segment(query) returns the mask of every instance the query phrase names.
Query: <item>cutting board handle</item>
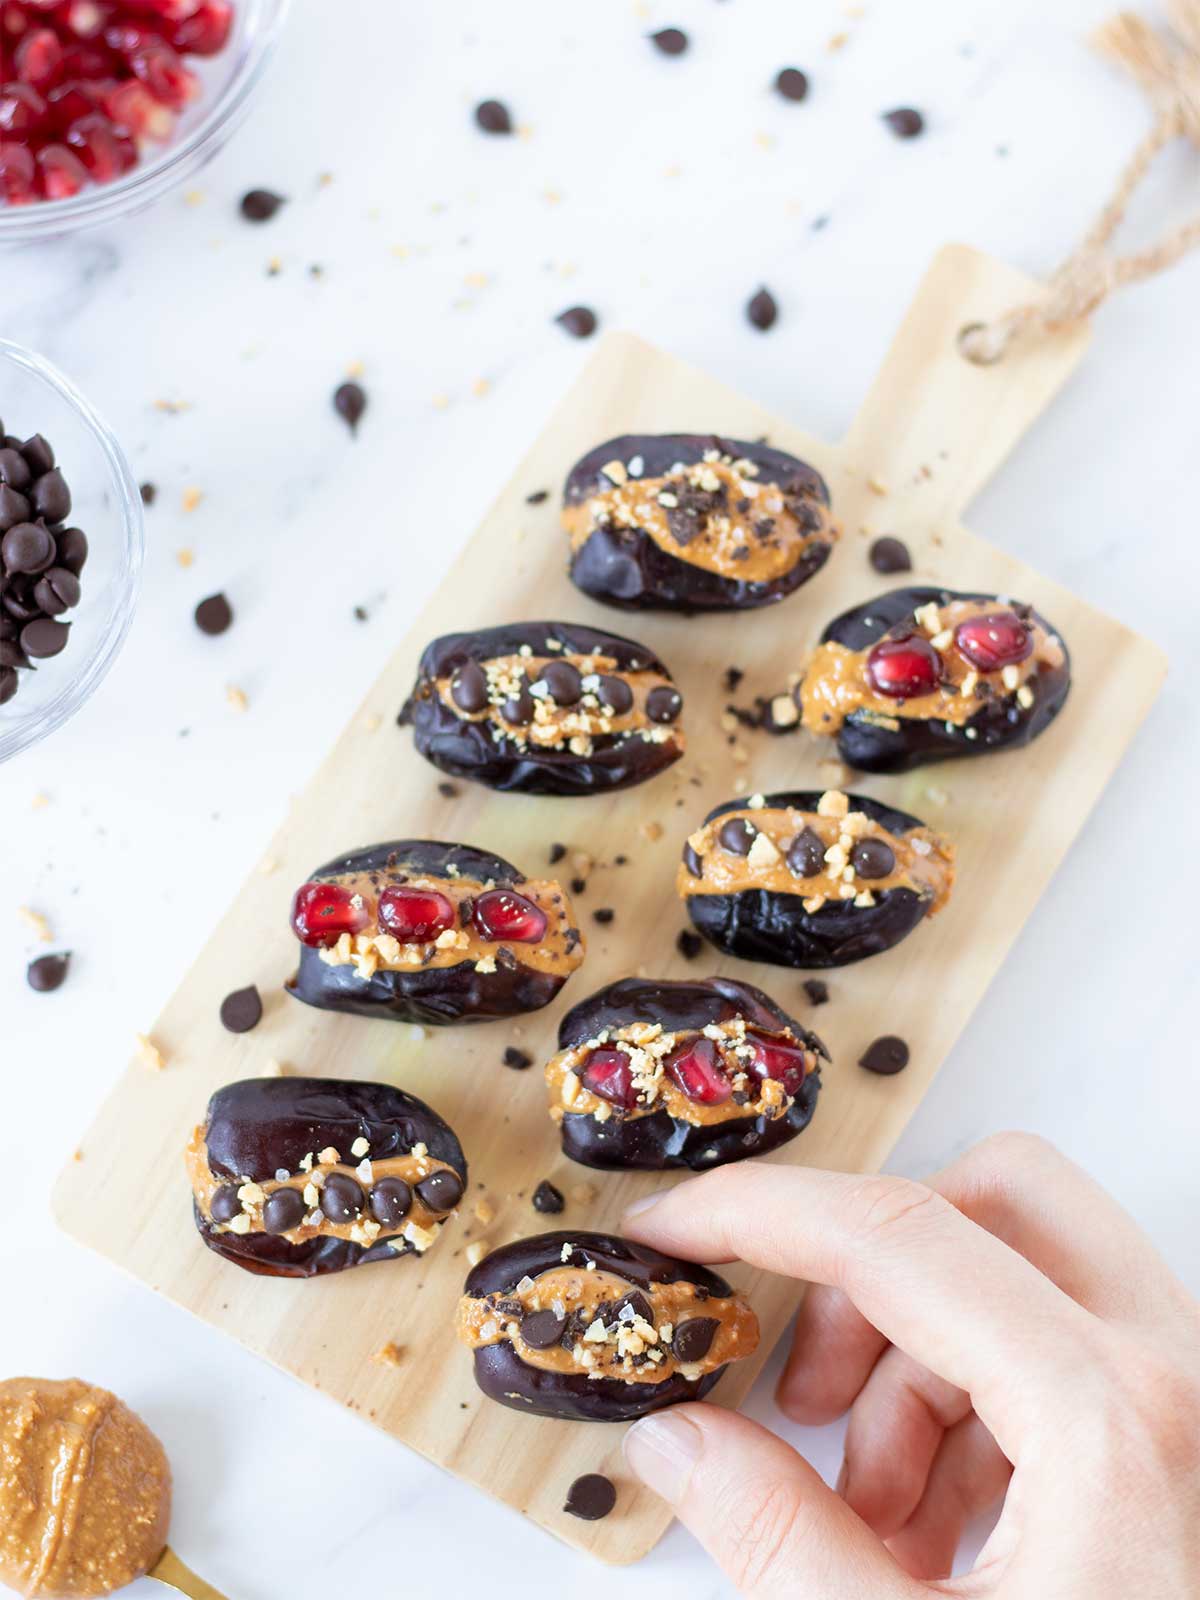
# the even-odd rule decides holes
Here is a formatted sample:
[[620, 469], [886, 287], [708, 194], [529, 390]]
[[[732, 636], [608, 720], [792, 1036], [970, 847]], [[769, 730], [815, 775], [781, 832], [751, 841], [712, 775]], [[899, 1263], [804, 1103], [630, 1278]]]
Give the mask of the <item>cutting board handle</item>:
[[226, 1600], [225, 1596], [208, 1584], [183, 1563], [173, 1550], [168, 1546], [147, 1576], [190, 1600]]

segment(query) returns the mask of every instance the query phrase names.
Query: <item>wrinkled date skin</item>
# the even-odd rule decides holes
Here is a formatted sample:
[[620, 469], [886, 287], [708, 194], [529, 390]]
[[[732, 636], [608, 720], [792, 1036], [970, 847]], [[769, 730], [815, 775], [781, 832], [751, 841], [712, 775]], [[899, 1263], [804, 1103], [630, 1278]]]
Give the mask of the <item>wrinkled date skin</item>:
[[[879, 894], [873, 907], [855, 907], [852, 902], [828, 902], [814, 913], [806, 912], [802, 896], [763, 890], [746, 890], [731, 894], [707, 894], [687, 896], [687, 910], [696, 929], [727, 955], [786, 967], [817, 970], [848, 965], [892, 948], [907, 936], [926, 916], [930, 902], [909, 888], [901, 887]], [[925, 825], [912, 815], [860, 795], [849, 795], [851, 810], [861, 811], [896, 836]], [[765, 795], [765, 805], [815, 812], [821, 796], [819, 791], [789, 791]], [[730, 801], [712, 810], [705, 821], [745, 807], [745, 800]]]
[[[431, 1026], [493, 1021], [543, 1008], [557, 995], [567, 977], [521, 966], [518, 945], [509, 947], [518, 960], [515, 967], [498, 966], [493, 973], [479, 973], [471, 959], [451, 966], [404, 971], [379, 969], [368, 981], [358, 977], [352, 965], [333, 966], [321, 960], [319, 950], [302, 945], [298, 971], [286, 987], [293, 997], [318, 1008]], [[468, 846], [430, 841], [392, 841], [341, 856], [312, 873], [313, 881], [350, 872], [379, 872], [386, 884], [392, 862], [432, 876], [450, 879], [452, 866], [461, 877], [519, 888], [524, 876], [508, 861]]]
[[[478, 1387], [490, 1398], [525, 1414], [582, 1421], [625, 1422], [680, 1402], [700, 1399], [712, 1389], [726, 1368], [722, 1367], [693, 1381], [677, 1372], [659, 1384], [629, 1383], [613, 1378], [591, 1379], [584, 1373], [557, 1374], [525, 1363], [506, 1340], [474, 1350], [474, 1374]], [[596, 1262], [596, 1269], [613, 1273], [639, 1288], [684, 1281], [705, 1288], [712, 1297], [728, 1298], [734, 1292], [725, 1279], [705, 1267], [664, 1256], [646, 1246], [613, 1236], [586, 1232], [552, 1232], [516, 1241], [493, 1252], [471, 1271], [464, 1285], [465, 1294], [479, 1298], [490, 1293], [511, 1294], [524, 1276], [535, 1277], [562, 1265], [583, 1266], [588, 1258]], [[568, 1262], [562, 1262], [563, 1245], [572, 1246]]]
[[[798, 1135], [812, 1120], [820, 1089], [819, 1070], [809, 1073], [787, 1112], [776, 1119], [763, 1115], [728, 1118], [725, 1122], [697, 1125], [663, 1110], [636, 1117], [613, 1116], [601, 1123], [589, 1115], [565, 1112], [561, 1126], [562, 1150], [571, 1159], [594, 1168], [662, 1170], [681, 1166], [700, 1170], [772, 1151]], [[593, 1039], [605, 1028], [616, 1029], [635, 1022], [661, 1025], [665, 1032], [696, 1030], [742, 1016], [752, 1029], [773, 1036], [790, 1029], [796, 1043], [830, 1060], [825, 1044], [788, 1015], [760, 989], [736, 980], [715, 977], [688, 981], [624, 979], [610, 985], [577, 1004], [562, 1019], [557, 1040], [561, 1051]]]
[[448, 677], [468, 660], [483, 661], [516, 653], [525, 645], [538, 654], [548, 654], [547, 640], [558, 640], [566, 654], [602, 654], [615, 660], [617, 671], [649, 670], [671, 679], [668, 669], [654, 653], [635, 641], [580, 625], [554, 622], [520, 622], [435, 639], [422, 654], [415, 689], [398, 716], [400, 726], [412, 725], [417, 750], [439, 770], [503, 791], [560, 796], [583, 796], [620, 790], [654, 777], [678, 758], [682, 750], [672, 741], [653, 743], [634, 738], [596, 737], [590, 756], [579, 756], [567, 749], [547, 749], [521, 745], [513, 739], [493, 740], [487, 724], [459, 718], [434, 691], [435, 680]]
[[[755, 608], [781, 601], [810, 579], [827, 562], [833, 541], [818, 540], [807, 546], [790, 570], [772, 581], [746, 581], [706, 570], [663, 549], [645, 530], [604, 527], [593, 530], [571, 558], [570, 578], [582, 591], [607, 604], [630, 610], [664, 610], [691, 613]], [[811, 466], [784, 452], [764, 445], [707, 435], [624, 435], [593, 448], [574, 465], [564, 486], [564, 504], [570, 507], [612, 487], [601, 468], [615, 459], [644, 458], [643, 478], [666, 477], [674, 464], [696, 465], [710, 449], [752, 461], [760, 468], [755, 483], [791, 486], [825, 512], [831, 502], [825, 481]]]
[[[852, 713], [837, 734], [838, 752], [845, 763], [864, 772], [896, 774], [945, 759], [976, 756], [1027, 745], [1053, 721], [1067, 699], [1071, 680], [1069, 655], [1064, 644], [1061, 668], [1040, 667], [1036, 679], [1036, 699], [1030, 709], [1023, 709], [1010, 699], [987, 705], [961, 726], [935, 720], [901, 719], [898, 731], [877, 726]], [[910, 619], [916, 609], [931, 602], [942, 604], [957, 600], [990, 601], [997, 597], [981, 593], [948, 591], [931, 587], [914, 587], [892, 591], [838, 616], [825, 629], [821, 642], [833, 641], [853, 650], [871, 649], [889, 629]], [[1035, 611], [1030, 616], [1052, 635], [1057, 630]]]
[[[278, 1169], [296, 1173], [303, 1158], [330, 1145], [345, 1153], [360, 1136], [370, 1141], [372, 1160], [407, 1154], [418, 1142], [426, 1145], [429, 1155], [455, 1169], [466, 1189], [468, 1167], [459, 1140], [440, 1116], [421, 1100], [392, 1086], [369, 1082], [292, 1077], [251, 1079], [225, 1086], [212, 1096], [206, 1113], [205, 1140], [212, 1173], [227, 1182], [269, 1181]], [[195, 1225], [208, 1248], [251, 1273], [278, 1277], [313, 1278], [375, 1261], [392, 1260], [414, 1252], [406, 1240], [401, 1252], [381, 1238], [369, 1247], [334, 1237], [317, 1237], [298, 1244], [268, 1233], [241, 1235], [219, 1231], [194, 1207]]]

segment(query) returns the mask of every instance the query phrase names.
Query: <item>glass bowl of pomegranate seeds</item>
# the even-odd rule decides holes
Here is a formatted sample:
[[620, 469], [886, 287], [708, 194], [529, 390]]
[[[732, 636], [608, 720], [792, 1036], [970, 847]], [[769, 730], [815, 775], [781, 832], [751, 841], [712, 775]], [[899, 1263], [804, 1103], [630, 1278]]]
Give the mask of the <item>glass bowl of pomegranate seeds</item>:
[[71, 382], [40, 356], [0, 339], [0, 763], [32, 746], [72, 717], [97, 688], [118, 654], [132, 622], [143, 560], [144, 530], [142, 497], [116, 437]]
[[247, 112], [282, 25], [290, 0], [0, 0], [0, 242], [24, 242], [110, 222], [150, 203], [189, 176], [214, 155]]

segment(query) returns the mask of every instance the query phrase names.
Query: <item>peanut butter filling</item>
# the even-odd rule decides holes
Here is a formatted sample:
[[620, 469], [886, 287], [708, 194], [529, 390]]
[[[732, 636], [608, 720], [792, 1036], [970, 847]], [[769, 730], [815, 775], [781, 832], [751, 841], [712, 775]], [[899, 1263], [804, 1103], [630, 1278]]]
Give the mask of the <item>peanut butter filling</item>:
[[[661, 1111], [697, 1126], [709, 1126], [740, 1118], [781, 1117], [794, 1101], [775, 1078], [760, 1078], [751, 1068], [755, 1053], [744, 1018], [738, 1017], [697, 1030], [664, 1031], [661, 1024], [634, 1023], [615, 1029], [604, 1029], [594, 1038], [555, 1055], [546, 1065], [545, 1074], [550, 1096], [550, 1117], [558, 1124], [566, 1113], [586, 1114], [603, 1123], [613, 1116], [626, 1120]], [[716, 1043], [720, 1068], [733, 1087], [729, 1098], [713, 1105], [691, 1099], [667, 1072], [665, 1062], [676, 1048], [702, 1035]], [[620, 1108], [587, 1087], [584, 1078], [589, 1057], [598, 1049], [620, 1049], [628, 1058], [636, 1105], [631, 1109]], [[803, 1048], [789, 1031], [765, 1037]], [[819, 1065], [815, 1053], [804, 1050], [806, 1076]]]
[[153, 1566], [166, 1546], [171, 1499], [171, 1472], [161, 1444], [139, 1418], [111, 1393], [76, 1379], [59, 1381], [18, 1378], [0, 1382], [0, 1583], [28, 1596], [102, 1597], [131, 1583]]
[[[678, 1372], [691, 1381], [754, 1352], [758, 1342], [758, 1323], [754, 1311], [740, 1297], [718, 1298], [685, 1281], [642, 1288], [612, 1273], [564, 1265], [521, 1280], [511, 1293], [461, 1298], [455, 1317], [458, 1338], [473, 1350], [507, 1340], [523, 1362], [549, 1372], [637, 1383], [661, 1383]], [[554, 1330], [554, 1318], [563, 1325], [560, 1336], [550, 1344], [542, 1343]], [[699, 1321], [713, 1325], [687, 1331], [688, 1324]]]
[[[298, 1191], [306, 1209], [301, 1223], [276, 1236], [298, 1245], [317, 1237], [336, 1238], [370, 1248], [387, 1232], [395, 1249], [402, 1250], [405, 1242], [422, 1254], [437, 1238], [437, 1224], [452, 1213], [432, 1210], [419, 1195], [416, 1185], [437, 1172], [454, 1172], [448, 1164], [430, 1156], [425, 1146], [418, 1143], [409, 1154], [370, 1160], [366, 1139], [348, 1153], [359, 1158], [356, 1165], [341, 1160], [341, 1152], [331, 1147], [306, 1155], [297, 1173], [278, 1172], [272, 1180], [230, 1179], [213, 1174], [208, 1162], [205, 1127], [196, 1127], [184, 1157], [198, 1210], [217, 1232], [245, 1236], [265, 1233], [264, 1208], [270, 1197], [282, 1189]], [[335, 1173], [354, 1180], [368, 1198], [373, 1186], [388, 1178], [399, 1178], [412, 1189], [411, 1206], [398, 1224], [386, 1230], [372, 1215], [368, 1203], [358, 1217], [348, 1222], [335, 1222], [321, 1210], [322, 1191]], [[218, 1191], [235, 1185], [242, 1210], [227, 1223], [214, 1220], [212, 1203]]]
[[[847, 796], [836, 790], [822, 795], [816, 812], [767, 807], [762, 796], [751, 796], [745, 808], [721, 813], [692, 834], [687, 841], [702, 866], [698, 876], [682, 863], [677, 873], [677, 890], [681, 897], [697, 894], [731, 894], [746, 890], [763, 890], [802, 896], [805, 910], [814, 914], [828, 901], [848, 901], [861, 908], [874, 905], [879, 894], [905, 887], [930, 901], [930, 916], [940, 911], [949, 898], [955, 876], [954, 846], [923, 825], [899, 836], [851, 807]], [[856, 847], [867, 841], [880, 841], [892, 853], [893, 865], [886, 873], [865, 878], [854, 865]], [[793, 845], [804, 833], [814, 834], [822, 846], [820, 871], [802, 874], [793, 869]], [[747, 853], [738, 853], [719, 842], [722, 828], [740, 820], [756, 834]]]
[[[318, 949], [319, 958], [330, 966], [354, 965], [357, 975], [366, 982], [378, 971], [408, 971], [456, 966], [469, 961], [480, 973], [490, 973], [507, 964], [565, 977], [581, 965], [586, 950], [571, 903], [559, 884], [551, 880], [523, 880], [511, 884], [409, 871], [401, 861], [395, 867], [320, 879], [346, 887], [372, 919], [359, 934], [343, 933], [332, 947]], [[422, 943], [403, 943], [379, 925], [376, 898], [388, 886], [439, 893], [455, 906], [455, 926]], [[502, 887], [534, 903], [548, 920], [544, 936], [536, 942], [485, 939], [470, 917], [475, 902], [482, 894]]]
[[857, 712], [882, 727], [897, 730], [905, 719], [934, 720], [961, 727], [987, 704], [1011, 696], [1024, 711], [1032, 708], [1036, 698], [1036, 676], [1041, 667], [1060, 669], [1066, 658], [1060, 641], [1034, 619], [1030, 619], [1033, 649], [1023, 662], [993, 671], [980, 671], [954, 645], [954, 628], [970, 618], [1009, 608], [996, 601], [955, 600], [940, 606], [932, 602], [915, 612], [915, 631], [923, 633], [939, 653], [942, 665], [941, 682], [934, 692], [901, 700], [877, 693], [867, 675], [866, 665], [871, 648], [855, 651], [833, 641], [818, 645], [789, 685], [800, 709], [802, 725], [815, 734], [835, 734], [849, 715]]
[[789, 494], [785, 486], [757, 481], [760, 469], [752, 460], [732, 458], [715, 450], [707, 451], [702, 462], [691, 465], [676, 463], [665, 477], [642, 478], [638, 457], [610, 462], [602, 469], [611, 486], [563, 509], [563, 525], [576, 552], [598, 526], [643, 530], [667, 554], [723, 577], [766, 583], [789, 574], [813, 543], [832, 543], [840, 533], [822, 502], [810, 494]]

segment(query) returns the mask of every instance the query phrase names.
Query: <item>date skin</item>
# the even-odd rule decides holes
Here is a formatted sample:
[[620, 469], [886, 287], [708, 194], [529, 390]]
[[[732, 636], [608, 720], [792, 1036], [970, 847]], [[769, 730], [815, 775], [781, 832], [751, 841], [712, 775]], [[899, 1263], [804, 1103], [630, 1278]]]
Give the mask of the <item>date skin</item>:
[[[331, 1146], [347, 1157], [356, 1138], [368, 1139], [373, 1161], [409, 1153], [415, 1144], [424, 1142], [431, 1156], [450, 1165], [467, 1185], [467, 1164], [458, 1138], [440, 1116], [421, 1100], [387, 1084], [346, 1080], [292, 1077], [248, 1079], [223, 1087], [212, 1096], [206, 1113], [205, 1139], [210, 1167], [217, 1177], [227, 1182], [270, 1181], [278, 1170], [298, 1171], [305, 1156]], [[300, 1244], [266, 1233], [242, 1235], [219, 1231], [194, 1205], [194, 1220], [203, 1242], [218, 1255], [252, 1273], [276, 1277], [311, 1278], [416, 1252], [406, 1240], [402, 1251], [394, 1250], [382, 1235], [370, 1248], [334, 1237], [317, 1237]]]
[[[591, 1379], [585, 1374], [556, 1374], [525, 1363], [506, 1340], [473, 1351], [476, 1385], [490, 1398], [524, 1414], [591, 1422], [626, 1422], [679, 1402], [703, 1398], [718, 1381], [725, 1367], [692, 1381], [677, 1372], [659, 1384], [627, 1383], [619, 1379]], [[712, 1297], [728, 1298], [734, 1292], [726, 1280], [706, 1267], [669, 1258], [643, 1245], [597, 1233], [557, 1231], [520, 1240], [494, 1251], [469, 1273], [463, 1293], [477, 1298], [493, 1292], [508, 1296], [525, 1275], [532, 1277], [562, 1265], [583, 1266], [587, 1259], [595, 1260], [597, 1270], [612, 1272], [639, 1288], [684, 1281], [706, 1288]], [[561, 1261], [564, 1244], [573, 1247], [568, 1263]]]
[[432, 691], [435, 680], [449, 676], [467, 660], [483, 661], [516, 653], [525, 645], [539, 655], [561, 653], [548, 650], [547, 640], [558, 640], [566, 654], [600, 653], [615, 659], [617, 671], [650, 670], [671, 681], [671, 674], [656, 654], [635, 641], [584, 626], [551, 621], [515, 623], [439, 637], [422, 653], [415, 689], [398, 716], [399, 725], [413, 727], [415, 747], [434, 766], [451, 775], [475, 781], [501, 791], [574, 797], [611, 792], [652, 779], [675, 761], [682, 752], [674, 741], [655, 743], [604, 735], [593, 740], [593, 754], [581, 758], [568, 749], [523, 748], [512, 739], [493, 740], [485, 724], [460, 718]]
[[[572, 582], [591, 597], [621, 609], [674, 611], [687, 614], [756, 608], [782, 601], [818, 572], [831, 554], [832, 543], [820, 539], [807, 547], [790, 571], [771, 581], [746, 581], [705, 570], [663, 549], [642, 529], [596, 528], [573, 555], [569, 569]], [[815, 506], [827, 509], [830, 502], [826, 483], [810, 465], [784, 452], [759, 444], [707, 435], [626, 435], [595, 446], [571, 470], [564, 487], [564, 505], [576, 504], [612, 486], [601, 470], [606, 463], [642, 455], [645, 478], [665, 477], [674, 464], [698, 464], [709, 449], [755, 462], [759, 469], [758, 484], [799, 485], [799, 492]]]
[[[700, 1170], [768, 1152], [790, 1141], [812, 1121], [820, 1088], [819, 1070], [808, 1075], [788, 1111], [782, 1117], [732, 1117], [723, 1122], [697, 1126], [662, 1109], [644, 1116], [625, 1118], [617, 1114], [600, 1123], [589, 1115], [566, 1112], [561, 1123], [562, 1150], [569, 1158], [593, 1168], [659, 1170], [682, 1167]], [[775, 1036], [789, 1028], [796, 1042], [828, 1061], [829, 1053], [817, 1035], [802, 1027], [760, 989], [734, 979], [714, 978], [677, 981], [630, 978], [613, 983], [572, 1007], [559, 1026], [558, 1049], [569, 1049], [595, 1037], [601, 1030], [639, 1022], [661, 1025], [665, 1032], [696, 1030], [740, 1016], [756, 1031]]]
[[[901, 887], [878, 894], [872, 907], [855, 907], [852, 902], [827, 902], [818, 912], [806, 912], [802, 896], [762, 890], [746, 890], [731, 894], [702, 894], [687, 896], [687, 910], [696, 929], [722, 952], [736, 957], [798, 969], [819, 970], [847, 965], [890, 949], [908, 935], [926, 916], [930, 902], [910, 889]], [[924, 825], [912, 815], [859, 795], [850, 795], [851, 809], [861, 811], [897, 836]], [[764, 796], [767, 807], [790, 807], [814, 813], [821, 791], [786, 791]], [[744, 798], [724, 803], [710, 812], [705, 821], [745, 807]]]

